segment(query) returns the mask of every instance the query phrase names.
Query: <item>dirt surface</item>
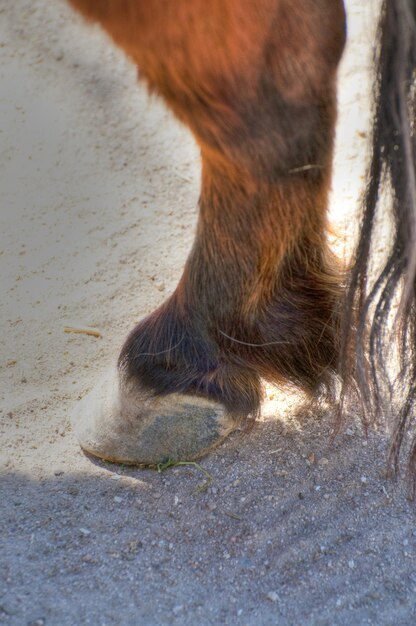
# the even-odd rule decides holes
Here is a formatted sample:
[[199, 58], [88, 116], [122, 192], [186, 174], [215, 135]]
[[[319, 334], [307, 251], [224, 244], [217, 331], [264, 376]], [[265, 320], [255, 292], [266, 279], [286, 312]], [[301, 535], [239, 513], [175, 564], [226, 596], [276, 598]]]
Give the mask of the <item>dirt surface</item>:
[[[136, 83], [136, 71], [97, 29], [87, 27], [59, 0], [0, 0], [0, 166], [1, 350], [0, 623], [16, 626], [207, 624], [266, 625], [410, 625], [416, 623], [415, 513], [402, 488], [383, 478], [386, 440], [382, 433], [363, 438], [357, 415], [331, 445], [329, 436], [334, 416], [323, 410], [310, 411], [292, 391], [270, 389], [261, 420], [250, 434], [237, 433], [199, 466], [182, 466], [159, 473], [97, 462], [83, 455], [70, 430], [68, 416], [71, 408], [115, 360], [124, 336], [135, 322], [158, 305], [174, 288], [193, 238], [199, 182], [198, 152], [187, 132]], [[350, 42], [340, 75], [340, 114], [332, 206], [333, 219], [341, 234], [346, 223], [354, 231], [357, 199], [363, 179], [369, 104], [366, 65], [370, 55], [376, 11], [371, 2], [349, 0]], [[102, 337], [64, 333], [70, 324], [97, 327]]]

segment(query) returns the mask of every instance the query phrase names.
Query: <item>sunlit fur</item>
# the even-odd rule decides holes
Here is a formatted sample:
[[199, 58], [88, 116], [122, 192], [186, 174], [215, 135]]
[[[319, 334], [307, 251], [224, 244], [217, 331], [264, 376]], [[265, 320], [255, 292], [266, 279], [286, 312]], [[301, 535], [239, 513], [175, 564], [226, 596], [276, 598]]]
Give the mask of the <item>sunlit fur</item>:
[[[403, 412], [396, 421], [391, 458], [395, 467], [407, 417], [411, 413], [416, 377], [414, 351], [415, 328], [414, 303], [416, 196], [413, 165], [411, 79], [415, 64], [414, 0], [386, 0], [380, 32], [380, 62], [373, 159], [363, 217], [362, 236], [348, 285], [327, 244], [327, 213], [336, 111], [336, 71], [345, 44], [345, 14], [342, 0], [107, 0], [69, 0], [86, 18], [98, 22], [139, 67], [139, 74], [151, 91], [160, 95], [175, 114], [190, 129], [201, 149], [202, 180], [196, 238], [179, 283], [171, 297], [132, 331], [119, 355], [120, 376], [135, 380], [158, 395], [177, 391], [220, 399], [237, 420], [258, 415], [264, 378], [279, 383], [290, 381], [314, 395], [329, 389], [338, 374], [344, 381], [344, 397], [351, 386], [360, 389], [367, 415], [373, 420], [385, 405], [379, 372], [384, 370], [385, 329], [389, 326], [389, 312], [397, 291], [403, 287], [400, 337], [404, 345], [402, 384], [407, 385]], [[392, 180], [397, 238], [376, 290], [369, 294], [368, 266], [374, 214], [383, 178], [389, 173]], [[416, 448], [410, 462], [416, 468]], [[404, 43], [390, 44], [391, 36]], [[376, 302], [375, 314], [368, 301]]]

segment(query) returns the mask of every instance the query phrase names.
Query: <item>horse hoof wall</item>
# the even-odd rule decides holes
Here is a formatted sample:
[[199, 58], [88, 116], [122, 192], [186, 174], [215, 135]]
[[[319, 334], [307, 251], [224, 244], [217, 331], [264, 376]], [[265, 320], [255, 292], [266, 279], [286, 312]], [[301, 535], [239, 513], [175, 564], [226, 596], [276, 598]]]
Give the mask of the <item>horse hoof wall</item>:
[[104, 460], [126, 464], [153, 466], [170, 460], [175, 461], [194, 460], [203, 456], [223, 441], [228, 434], [236, 428], [236, 422], [225, 410], [221, 403], [199, 397], [176, 393], [161, 397], [152, 396], [149, 392], [139, 389], [138, 385], [120, 384], [116, 372], [111, 372], [86, 396], [78, 403], [71, 417], [73, 430], [82, 448], [87, 452]]

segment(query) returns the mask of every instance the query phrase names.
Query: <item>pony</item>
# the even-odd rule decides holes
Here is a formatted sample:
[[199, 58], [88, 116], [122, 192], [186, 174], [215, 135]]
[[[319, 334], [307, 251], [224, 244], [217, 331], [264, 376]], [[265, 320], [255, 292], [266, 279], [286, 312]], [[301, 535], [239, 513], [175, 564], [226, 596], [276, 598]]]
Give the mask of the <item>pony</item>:
[[[340, 417], [347, 398], [355, 393], [361, 399], [365, 426], [394, 415], [388, 463], [394, 475], [398, 473], [402, 452], [405, 447], [415, 496], [416, 492], [416, 439], [407, 447], [402, 445], [411, 426], [416, 384], [415, 340], [416, 198], [414, 127], [416, 48], [416, 0], [383, 0], [374, 61], [374, 110], [371, 159], [361, 211], [360, 237], [350, 266], [345, 270], [329, 248], [327, 214], [336, 119], [336, 76], [346, 39], [346, 18], [343, 0], [171, 0], [68, 0], [87, 20], [98, 23], [139, 68], [140, 79], [164, 100], [175, 116], [189, 128], [200, 148], [202, 176], [196, 237], [174, 294], [131, 331], [120, 352], [116, 382], [103, 384], [75, 412], [74, 427], [81, 444], [90, 453], [113, 461], [149, 465], [169, 459], [197, 458], [219, 443], [236, 425], [257, 418], [262, 400], [262, 380], [294, 384], [313, 397], [326, 397], [337, 403]], [[390, 249], [376, 272], [372, 266], [378, 219], [391, 220]], [[390, 197], [380, 206], [381, 193]], [[111, 389], [110, 399], [101, 399]]]

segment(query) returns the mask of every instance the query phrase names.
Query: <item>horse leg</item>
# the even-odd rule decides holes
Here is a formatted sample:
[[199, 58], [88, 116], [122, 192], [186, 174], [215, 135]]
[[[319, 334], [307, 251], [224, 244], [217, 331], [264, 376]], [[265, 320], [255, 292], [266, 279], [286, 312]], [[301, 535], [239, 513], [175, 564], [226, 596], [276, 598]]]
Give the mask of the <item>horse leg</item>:
[[258, 413], [262, 395], [261, 378], [280, 383], [289, 381], [312, 393], [328, 385], [338, 359], [338, 308], [342, 293], [339, 270], [326, 242], [326, 219], [336, 108], [336, 70], [344, 44], [345, 15], [342, 0], [256, 0], [214, 0], [207, 5], [206, 0], [154, 0], [140, 3], [132, 0], [70, 0], [88, 18], [99, 21], [138, 66], [150, 89], [159, 93], [178, 118], [190, 128], [201, 148], [202, 176], [199, 217], [195, 241], [176, 291], [163, 305], [133, 329], [120, 353], [119, 384], [112, 399], [97, 403], [103, 388], [81, 403], [73, 422], [82, 446], [99, 457], [131, 463], [156, 463], [168, 458], [196, 458], [218, 443], [241, 420]]

